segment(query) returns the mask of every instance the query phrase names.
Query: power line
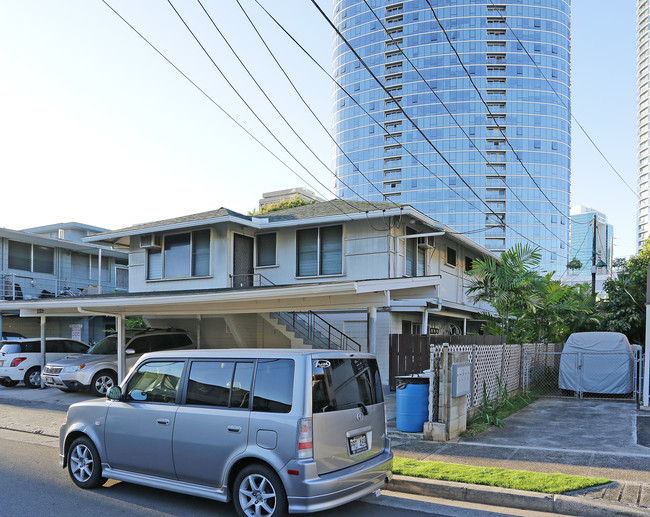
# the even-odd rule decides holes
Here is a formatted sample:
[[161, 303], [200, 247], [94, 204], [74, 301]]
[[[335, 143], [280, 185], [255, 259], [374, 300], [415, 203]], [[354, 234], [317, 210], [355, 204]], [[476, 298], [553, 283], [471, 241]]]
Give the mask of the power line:
[[[325, 126], [304, 98], [279, 61], [274, 53], [270, 48], [256, 26], [239, 0], [235, 0], [242, 11], [244, 15], [263, 44], [299, 98], [315, 119], [337, 147], [349, 162], [379, 194], [383, 197], [383, 193], [361, 170], [358, 166], [344, 150], [334, 137]], [[331, 173], [345, 185], [347, 186], [333, 171]], [[397, 206], [401, 206], [391, 200], [389, 201]], [[360, 198], [362, 196], [355, 192]]]
[[105, 5], [160, 56], [173, 68], [191, 84], [216, 107], [234, 123], [271, 155], [302, 181], [315, 191], [318, 192], [318, 189], [314, 187], [308, 182], [297, 172], [239, 122], [226, 110], [220, 105], [204, 90], [168, 58], [152, 43], [117, 11], [105, 0], [101, 0]]
[[[521, 47], [533, 63], [544, 79], [563, 105], [569, 112], [571, 117], [579, 127], [604, 160], [633, 194], [638, 198], [639, 195], [625, 180], [604, 154], [584, 128], [566, 104], [560, 95], [553, 86], [517, 35], [510, 25], [508, 24], [505, 16], [499, 15], [508, 29], [509, 29]], [[493, 0], [489, 0], [492, 5], [496, 7]], [[500, 11], [497, 8], [497, 13]]]
[[257, 120], [283, 149], [288, 154], [313, 178], [330, 193], [356, 211], [358, 209], [345, 200], [339, 197], [327, 187], [303, 164], [296, 157], [279, 139], [243, 97], [230, 81], [192, 30], [170, 0], [167, 1], [183, 24], [206, 55], [215, 68], [226, 82]]
[[[385, 138], [389, 138], [397, 144], [402, 145], [402, 143], [387, 129], [378, 121], [339, 83], [293, 36], [258, 0], [254, 0], [257, 4], [265, 13], [287, 36], [324, 74], [328, 76], [333, 83], [358, 107], [385, 133]], [[482, 211], [471, 201], [467, 199], [459, 192], [441, 178], [406, 147], [402, 146], [407, 153], [420, 165], [443, 184], [446, 187], [473, 208], [480, 212]]]
[[407, 55], [401, 47], [398, 42], [388, 30], [380, 18], [372, 8], [367, 0], [363, 0], [368, 9], [374, 16], [380, 24], [386, 34], [399, 51], [404, 57], [438, 101], [444, 108], [451, 118], [471, 144], [484, 160], [486, 164], [503, 182], [508, 189], [521, 204], [533, 217], [542, 226], [554, 237], [568, 245], [567, 241], [561, 238], [540, 220], [534, 213], [508, 184], [505, 176], [501, 175], [498, 171], [476, 144], [444, 102], [425, 78], [420, 71]]
[[[315, 151], [309, 146], [277, 107], [275, 103], [270, 98], [264, 89], [255, 78], [223, 33], [216, 24], [213, 18], [205, 8], [201, 0], [197, 1], [217, 32], [226, 44], [232, 53], [247, 73], [253, 82], [276, 112], [293, 133], [299, 140], [311, 153], [331, 174], [363, 200], [369, 202], [377, 210], [378, 206], [367, 200], [337, 176], [335, 172], [331, 170], [327, 164], [325, 164]], [[198, 40], [192, 31], [190, 31], [197, 41]], [[180, 18], [180, 14], [174, 9], [177, 13]], [[392, 203], [398, 206], [396, 203]]]
[[[324, 12], [315, 0], [311, 0], [311, 2], [353, 54], [356, 58], [364, 67], [385, 93], [400, 110], [406, 118], [449, 167], [465, 185], [488, 210], [500, 220], [499, 216], [476, 192], [458, 172], [445, 156], [441, 153], [433, 143], [407, 113], [401, 105], [388, 89], [382, 83], [359, 54]], [[542, 249], [551, 253], [557, 253], [554, 251], [543, 248], [537, 243], [533, 241], [510, 226], [506, 224], [513, 232]]]

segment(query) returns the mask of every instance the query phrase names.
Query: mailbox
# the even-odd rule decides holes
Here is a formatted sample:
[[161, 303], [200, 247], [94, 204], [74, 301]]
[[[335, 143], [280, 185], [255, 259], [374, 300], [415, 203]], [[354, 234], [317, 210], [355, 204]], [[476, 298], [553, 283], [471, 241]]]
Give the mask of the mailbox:
[[454, 397], [461, 397], [459, 396], [470, 394], [472, 386], [471, 371], [471, 362], [465, 362], [463, 363], [457, 363], [452, 365], [451, 370], [451, 396]]

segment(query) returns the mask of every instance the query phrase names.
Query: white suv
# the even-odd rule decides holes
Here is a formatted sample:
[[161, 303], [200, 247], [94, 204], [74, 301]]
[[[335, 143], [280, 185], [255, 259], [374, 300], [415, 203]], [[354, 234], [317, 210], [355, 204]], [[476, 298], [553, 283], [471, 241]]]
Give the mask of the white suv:
[[[48, 361], [42, 374], [43, 382], [47, 387], [55, 387], [63, 391], [89, 390], [94, 396], [105, 396], [110, 388], [117, 384], [117, 334], [111, 334], [99, 341], [83, 355], [63, 358], [55, 361]], [[127, 370], [131, 368], [144, 353], [173, 349], [188, 349], [194, 347], [192, 339], [185, 330], [173, 329], [150, 329], [127, 330], [125, 348]]]
[[[0, 385], [7, 387], [15, 386], [22, 380], [28, 388], [38, 388], [41, 384], [40, 374], [41, 370], [41, 342], [39, 337], [31, 339], [14, 339], [1, 341], [0, 350]], [[73, 354], [85, 354], [89, 349], [89, 345], [72, 339], [62, 338], [46, 338], [46, 360], [59, 360]]]

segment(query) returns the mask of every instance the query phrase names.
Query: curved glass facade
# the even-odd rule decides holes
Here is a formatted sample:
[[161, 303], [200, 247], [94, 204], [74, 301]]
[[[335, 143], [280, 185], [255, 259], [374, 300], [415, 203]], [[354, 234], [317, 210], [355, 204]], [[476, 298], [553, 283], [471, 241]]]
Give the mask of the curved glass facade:
[[[342, 0], [335, 2], [335, 24], [394, 98], [381, 88], [341, 39], [335, 36], [334, 69], [335, 78], [359, 104], [337, 87], [333, 94], [333, 122], [335, 138], [345, 153], [335, 149], [338, 196], [348, 199], [386, 200], [409, 204], [494, 251], [504, 251], [518, 242], [533, 242], [542, 249], [542, 268], [563, 272], [568, 261], [570, 185], [570, 0], [429, 0], [438, 18], [439, 24], [426, 0], [395, 1], [368, 0], [372, 12], [363, 0]], [[460, 61], [469, 73], [481, 96], [474, 88]]]
[[638, 153], [638, 191], [639, 199], [637, 219], [638, 230], [637, 239], [637, 252], [642, 248], [649, 235], [648, 223], [650, 207], [648, 191], [650, 145], [649, 134], [649, 106], [650, 84], [649, 58], [650, 46], [650, 17], [648, 0], [637, 0], [637, 57], [638, 79], [638, 96], [637, 100], [638, 108], [638, 140], [639, 146]]

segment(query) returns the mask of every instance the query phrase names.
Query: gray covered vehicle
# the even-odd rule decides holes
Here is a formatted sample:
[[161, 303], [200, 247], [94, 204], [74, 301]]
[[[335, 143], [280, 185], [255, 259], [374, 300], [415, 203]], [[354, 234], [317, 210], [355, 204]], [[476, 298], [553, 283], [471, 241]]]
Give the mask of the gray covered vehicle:
[[560, 389], [581, 392], [601, 394], [624, 394], [631, 393], [634, 388], [634, 355], [632, 347], [624, 334], [615, 332], [584, 332], [571, 334], [567, 340], [561, 355], [558, 384]]

